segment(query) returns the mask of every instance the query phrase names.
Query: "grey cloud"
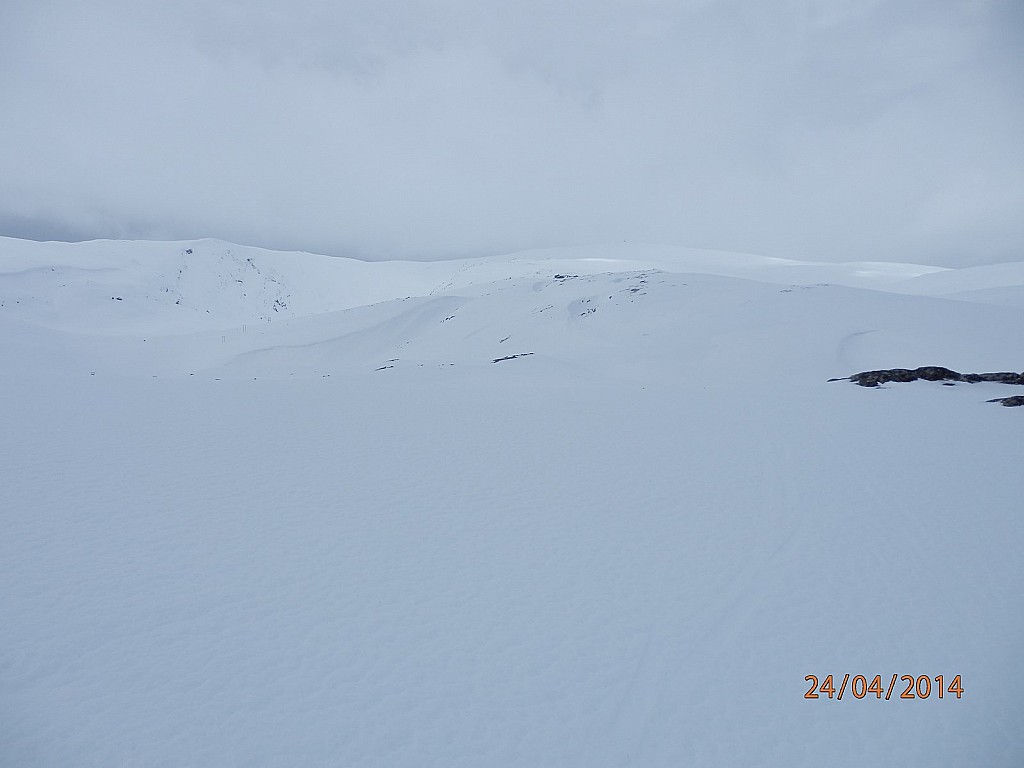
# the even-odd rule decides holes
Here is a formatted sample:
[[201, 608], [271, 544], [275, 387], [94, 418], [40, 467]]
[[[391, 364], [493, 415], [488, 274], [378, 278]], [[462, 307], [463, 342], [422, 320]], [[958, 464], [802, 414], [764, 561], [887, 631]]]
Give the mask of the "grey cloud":
[[249, 243], [369, 257], [436, 258], [569, 243], [641, 240], [823, 259], [878, 259], [973, 263], [1022, 257], [1024, 173], [1020, 15], [1008, 2], [738, 1], [444, 2], [134, 2], [107, 0], [87, 5], [59, 2], [11, 6], [0, 88], [8, 117], [0, 127], [0, 228], [31, 220], [33, 231], [97, 236], [218, 237]]

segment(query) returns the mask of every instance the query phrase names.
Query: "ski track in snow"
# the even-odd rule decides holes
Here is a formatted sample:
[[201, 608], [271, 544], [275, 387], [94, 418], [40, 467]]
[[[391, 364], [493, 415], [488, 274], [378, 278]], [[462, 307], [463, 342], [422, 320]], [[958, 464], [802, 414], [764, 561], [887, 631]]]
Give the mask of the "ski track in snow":
[[[1018, 648], [1024, 625], [1019, 410], [986, 405], [1005, 385], [920, 382], [870, 390], [826, 379], [863, 369], [940, 364], [960, 370], [1021, 369], [1020, 264], [965, 270], [867, 263], [830, 265], [654, 246], [559, 249], [453, 262], [373, 264], [206, 242], [45, 244], [0, 239], [0, 388], [7, 407], [0, 438], [0, 579], [0, 765], [243, 766], [1020, 765], [1024, 755]], [[963, 699], [806, 701], [804, 675], [962, 675]]]

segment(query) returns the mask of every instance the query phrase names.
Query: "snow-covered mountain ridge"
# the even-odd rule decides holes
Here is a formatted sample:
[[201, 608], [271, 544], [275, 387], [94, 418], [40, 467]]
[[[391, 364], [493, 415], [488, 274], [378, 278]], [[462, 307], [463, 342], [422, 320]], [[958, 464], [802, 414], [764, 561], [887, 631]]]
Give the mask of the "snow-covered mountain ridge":
[[[185, 327], [230, 319], [264, 320], [276, 316], [292, 317], [350, 308], [408, 296], [432, 295], [500, 279], [549, 276], [567, 271], [586, 274], [647, 270], [740, 277], [775, 283], [804, 285], [818, 282], [911, 292], [914, 278], [957, 270], [907, 264], [873, 263], [825, 264], [665, 246], [629, 246], [560, 248], [446, 262], [370, 262], [297, 253], [285, 253], [209, 240], [179, 243], [140, 241], [96, 241], [74, 244], [34, 242], [0, 238], [0, 273], [4, 278], [3, 306], [40, 303], [53, 309], [64, 294], [97, 298], [133, 293], [133, 299], [162, 307], [171, 304], [215, 316], [211, 318], [190, 318], [188, 312], [176, 312], [175, 323]], [[1003, 274], [1021, 275], [1020, 265], [998, 265]], [[938, 292], [952, 293], [948, 279]]]
[[[662, 343], [656, 335], [684, 322], [691, 329], [706, 325], [707, 333], [686, 333], [675, 327], [668, 349], [688, 335], [691, 364], [718, 333], [745, 320], [752, 335], [765, 333], [756, 326], [786, 322], [806, 326], [806, 318], [828, 308], [830, 341], [837, 351], [824, 373], [843, 373], [842, 366], [934, 363], [929, 353], [967, 368], [998, 367], [1000, 355], [979, 355], [975, 315], [1016, 314], [1013, 309], [967, 307], [877, 294], [971, 298], [973, 304], [1012, 305], [1024, 295], [1024, 263], [962, 270], [889, 263], [824, 264], [663, 246], [628, 245], [554, 249], [448, 262], [372, 262], [272, 251], [208, 240], [182, 243], [99, 241], [77, 244], [45, 243], [0, 239], [0, 315], [10, 361], [18, 359], [15, 349], [52, 348], [52, 360], [64, 358], [63, 370], [129, 374], [307, 375], [416, 366], [482, 363], [519, 352], [580, 366], [599, 348], [619, 345], [615, 357], [641, 369], [659, 363], [657, 353], [642, 363], [632, 359], [645, 344], [652, 350]], [[910, 306], [944, 328], [942, 350], [923, 338], [891, 348], [896, 327], [882, 328], [862, 311], [862, 300], [882, 313]], [[795, 328], [780, 334], [779, 341], [816, 330]], [[876, 352], [851, 357], [853, 348]]]

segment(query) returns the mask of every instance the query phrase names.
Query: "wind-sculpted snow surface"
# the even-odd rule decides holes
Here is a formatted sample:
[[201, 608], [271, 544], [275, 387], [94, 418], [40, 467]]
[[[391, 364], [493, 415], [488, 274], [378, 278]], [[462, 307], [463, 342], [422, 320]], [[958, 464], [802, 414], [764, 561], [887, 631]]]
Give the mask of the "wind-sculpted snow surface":
[[[1010, 282], [965, 297], [943, 273], [940, 296], [925, 295], [924, 266], [818, 265], [651, 247], [540, 252], [457, 262], [369, 264], [211, 242], [40, 244], [1, 240], [0, 253], [0, 393], [8, 405], [0, 441], [3, 503], [0, 507], [0, 764], [23, 766], [680, 766], [1020, 765], [1024, 757], [1019, 650], [1024, 628], [1019, 411], [984, 404], [1008, 389], [997, 381], [950, 387], [928, 380], [875, 389], [825, 383], [837, 372], [944, 363], [956, 371], [1019, 370], [1024, 334]], [[961, 677], [964, 695], [914, 699], [863, 697], [805, 699], [806, 676], [843, 675]]]

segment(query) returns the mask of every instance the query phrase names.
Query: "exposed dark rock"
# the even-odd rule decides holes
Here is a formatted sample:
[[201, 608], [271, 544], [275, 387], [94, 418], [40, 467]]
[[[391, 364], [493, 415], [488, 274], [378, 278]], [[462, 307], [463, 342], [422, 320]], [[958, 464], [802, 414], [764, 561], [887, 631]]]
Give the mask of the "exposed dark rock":
[[[864, 387], [877, 387], [881, 384], [891, 382], [908, 382], [917, 380], [940, 381], [946, 386], [953, 386], [957, 383], [993, 382], [1014, 385], [1024, 385], [1024, 373], [1008, 372], [1001, 372], [974, 374], [975, 373], [962, 374], [947, 368], [936, 366], [927, 366], [914, 369], [890, 369], [862, 372], [843, 378], [828, 379], [831, 381], [842, 381], [847, 380]], [[1007, 407], [1024, 406], [1024, 395], [1015, 395], [1008, 397], [988, 400], [989, 403], [999, 403]]]
[[1020, 395], [1010, 396], [1011, 397], [993, 399], [986, 401], [992, 403], [999, 403], [1004, 406], [1009, 407], [1020, 406], [1024, 406], [1024, 396]]
[[528, 353], [521, 353], [495, 359], [491, 360], [494, 364], [500, 362], [514, 359], [526, 356], [532, 355], [535, 353], [530, 352]]
[[1015, 385], [1024, 385], [1024, 373], [1006, 372], [995, 372], [997, 373], [975, 374], [963, 374], [963, 381], [971, 383], [982, 382], [994, 382]]
[[863, 372], [850, 376], [849, 380], [861, 386], [868, 387], [876, 387], [880, 384], [891, 382], [909, 382], [921, 379], [932, 381], [962, 381], [962, 375], [945, 367], [928, 366], [914, 369], [895, 369], [879, 370]]
[[[973, 373], [963, 374], [944, 367], [936, 366], [926, 366], [913, 369], [898, 368], [863, 372], [849, 376], [847, 380], [864, 387], [875, 387], [887, 382], [909, 382], [918, 380], [973, 383], [984, 382], [994, 382], [1015, 385], [1024, 385], [1024, 373], [1007, 372], [985, 373], [977, 374]], [[830, 379], [836, 381], [845, 379]]]

